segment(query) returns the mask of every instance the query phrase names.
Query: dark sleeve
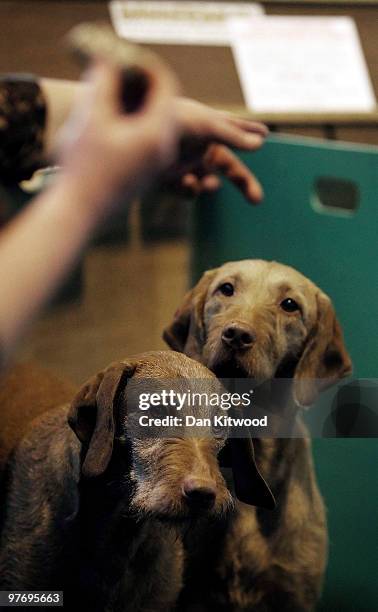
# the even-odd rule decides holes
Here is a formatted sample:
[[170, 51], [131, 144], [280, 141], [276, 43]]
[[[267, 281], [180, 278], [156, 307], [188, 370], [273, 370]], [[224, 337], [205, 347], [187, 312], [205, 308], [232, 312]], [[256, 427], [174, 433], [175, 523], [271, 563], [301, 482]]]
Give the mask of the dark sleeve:
[[34, 171], [42, 165], [43, 144], [46, 124], [46, 103], [41, 88], [34, 77], [26, 75], [19, 76], [9, 75], [2, 75], [0, 79], [0, 181], [4, 184], [14, 184], [31, 177]]

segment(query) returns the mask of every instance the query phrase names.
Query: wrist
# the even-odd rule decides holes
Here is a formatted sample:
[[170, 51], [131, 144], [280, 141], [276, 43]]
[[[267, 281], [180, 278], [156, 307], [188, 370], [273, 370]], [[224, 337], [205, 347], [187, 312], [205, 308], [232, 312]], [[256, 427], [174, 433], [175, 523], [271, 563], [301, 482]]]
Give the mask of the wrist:
[[57, 216], [57, 221], [62, 224], [62, 229], [66, 231], [85, 234], [89, 236], [106, 215], [103, 204], [103, 197], [99, 191], [95, 192], [86, 182], [78, 177], [67, 174], [60, 170], [56, 179], [46, 191], [47, 199], [52, 205], [50, 211]]

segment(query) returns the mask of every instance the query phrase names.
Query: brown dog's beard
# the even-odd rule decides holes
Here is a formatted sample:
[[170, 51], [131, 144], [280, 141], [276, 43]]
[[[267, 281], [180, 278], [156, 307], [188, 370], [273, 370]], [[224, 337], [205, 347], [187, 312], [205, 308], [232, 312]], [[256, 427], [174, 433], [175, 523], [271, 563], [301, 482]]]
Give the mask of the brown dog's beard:
[[[159, 438], [155, 440], [134, 440], [133, 448], [134, 452], [134, 465], [131, 475], [134, 485], [133, 494], [130, 505], [131, 510], [139, 519], [150, 518], [158, 518], [162, 520], [178, 522], [189, 520], [195, 520], [200, 516], [209, 517], [216, 519], [227, 513], [232, 504], [232, 498], [219, 468], [217, 457], [219, 447], [212, 438], [199, 439], [195, 438]], [[184, 484], [187, 479], [192, 478], [204, 478], [214, 485], [214, 502], [209, 506], [205, 503], [188, 503], [188, 499], [184, 491]]]
[[166, 487], [162, 486], [160, 492], [158, 486], [145, 488], [143, 487], [137, 487], [135, 495], [131, 502], [130, 507], [132, 513], [140, 520], [146, 518], [154, 518], [165, 522], [180, 523], [190, 521], [198, 520], [205, 517], [215, 520], [222, 518], [232, 510], [233, 506], [233, 500], [231, 495], [225, 486], [219, 487], [215, 506], [210, 509], [202, 508], [188, 508], [181, 498], [180, 489], [178, 486], [170, 491]]

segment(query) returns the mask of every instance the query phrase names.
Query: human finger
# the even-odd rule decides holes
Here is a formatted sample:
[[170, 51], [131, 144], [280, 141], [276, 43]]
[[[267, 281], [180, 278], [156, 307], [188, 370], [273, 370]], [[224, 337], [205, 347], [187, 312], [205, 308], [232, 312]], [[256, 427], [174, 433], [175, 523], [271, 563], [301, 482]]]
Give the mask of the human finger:
[[230, 180], [243, 194], [251, 203], [257, 203], [263, 198], [263, 190], [258, 180], [244, 163], [227, 147], [223, 145], [211, 145], [207, 151], [204, 162], [206, 167], [218, 172]]

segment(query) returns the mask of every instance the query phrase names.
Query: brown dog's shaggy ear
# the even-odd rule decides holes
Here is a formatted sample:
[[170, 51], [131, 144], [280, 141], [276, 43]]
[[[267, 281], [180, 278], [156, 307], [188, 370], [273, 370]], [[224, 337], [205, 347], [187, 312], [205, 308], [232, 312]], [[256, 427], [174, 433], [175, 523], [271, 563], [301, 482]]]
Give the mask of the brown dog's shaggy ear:
[[170, 348], [179, 352], [185, 352], [188, 356], [193, 357], [200, 356], [202, 352], [203, 339], [203, 314], [208, 288], [216, 273], [217, 269], [206, 271], [199, 281], [185, 296], [182, 304], [175, 313], [173, 321], [163, 332], [163, 338]]
[[112, 454], [115, 430], [115, 417], [114, 413], [120, 393], [126, 385], [127, 381], [134, 373], [135, 365], [117, 362], [90, 379], [80, 390], [71, 405], [68, 417], [68, 423], [79, 439], [87, 449], [82, 468], [82, 474], [87, 477], [95, 477], [103, 473], [108, 465]]
[[335, 311], [329, 298], [320, 291], [317, 295], [317, 321], [308, 338], [303, 352], [295, 371], [293, 392], [295, 402], [302, 407], [310, 406], [316, 399], [319, 392], [329, 387], [338, 380], [351, 374], [352, 370], [352, 363], [344, 343], [341, 327], [336, 318]]

